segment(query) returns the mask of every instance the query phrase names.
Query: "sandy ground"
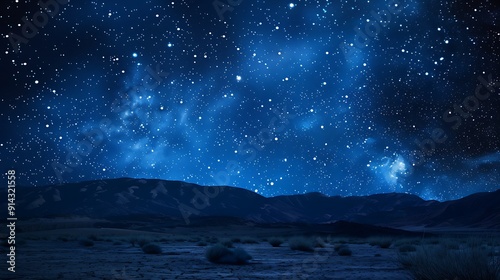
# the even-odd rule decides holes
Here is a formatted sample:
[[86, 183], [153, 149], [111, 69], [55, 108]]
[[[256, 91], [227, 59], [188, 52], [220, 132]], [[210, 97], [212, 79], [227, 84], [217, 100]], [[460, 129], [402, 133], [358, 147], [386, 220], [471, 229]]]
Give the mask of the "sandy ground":
[[330, 244], [311, 253], [290, 250], [287, 243], [275, 248], [264, 242], [257, 244], [235, 244], [235, 247], [244, 248], [253, 258], [249, 264], [240, 266], [212, 264], [204, 258], [205, 247], [196, 246], [195, 242], [159, 242], [164, 252], [160, 255], [148, 255], [143, 253], [141, 249], [126, 242], [117, 245], [112, 242], [96, 241], [94, 247], [83, 247], [77, 241], [43, 240], [30, 240], [18, 247], [16, 269], [16, 273], [7, 273], [5, 264], [2, 264], [1, 279], [158, 279], [263, 279], [284, 279], [288, 280], [303, 279], [358, 279], [391, 279], [398, 280], [411, 279], [410, 274], [401, 267], [397, 261], [397, 249], [383, 249], [365, 244], [351, 244], [352, 256], [339, 256]]

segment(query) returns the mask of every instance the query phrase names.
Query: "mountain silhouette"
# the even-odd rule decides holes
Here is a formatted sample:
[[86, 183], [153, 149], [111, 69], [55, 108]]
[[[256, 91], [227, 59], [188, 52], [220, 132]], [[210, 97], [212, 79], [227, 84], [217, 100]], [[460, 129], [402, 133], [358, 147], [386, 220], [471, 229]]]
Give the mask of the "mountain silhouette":
[[267, 198], [249, 190], [233, 187], [208, 187], [177, 181], [149, 179], [120, 178], [116, 179], [89, 181], [39, 187], [18, 187], [16, 194], [16, 215], [20, 218], [43, 218], [81, 216], [99, 219], [117, 219], [131, 217], [144, 217], [183, 222], [189, 224], [201, 218], [220, 217], [233, 218], [239, 221], [255, 223], [287, 223], [332, 224], [338, 221], [343, 221], [378, 226], [402, 228], [459, 228], [500, 230], [500, 190], [489, 193], [477, 193], [457, 200], [441, 202], [437, 201], [428, 201], [414, 195], [398, 193], [393, 193], [345, 197], [324, 195], [320, 193], [312, 193], [271, 197]]

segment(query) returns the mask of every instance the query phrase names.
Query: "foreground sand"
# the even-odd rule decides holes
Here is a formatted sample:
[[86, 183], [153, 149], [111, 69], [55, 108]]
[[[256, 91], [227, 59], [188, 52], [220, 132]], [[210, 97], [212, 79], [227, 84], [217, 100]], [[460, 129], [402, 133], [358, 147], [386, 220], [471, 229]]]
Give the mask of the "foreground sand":
[[[333, 249], [333, 245], [327, 244], [325, 248], [319, 248], [313, 253], [293, 251], [285, 244], [275, 248], [264, 242], [257, 244], [234, 244], [244, 249], [254, 257], [249, 264], [241, 266], [212, 264], [205, 259], [204, 254], [206, 247], [196, 246], [196, 242], [159, 242], [164, 252], [160, 255], [148, 255], [143, 253], [141, 249], [126, 242], [119, 244], [109, 241], [96, 241], [94, 247], [83, 247], [76, 240], [64, 242], [60, 240], [29, 240], [19, 247], [15, 279], [183, 279], [288, 279], [391, 279], [398, 280], [411, 279], [410, 275], [397, 261], [397, 249], [384, 249], [366, 244], [349, 244], [353, 252], [352, 256], [339, 256]], [[12, 277], [12, 274], [5, 274], [5, 270], [2, 266], [2, 279], [10, 279], [3, 276]]]

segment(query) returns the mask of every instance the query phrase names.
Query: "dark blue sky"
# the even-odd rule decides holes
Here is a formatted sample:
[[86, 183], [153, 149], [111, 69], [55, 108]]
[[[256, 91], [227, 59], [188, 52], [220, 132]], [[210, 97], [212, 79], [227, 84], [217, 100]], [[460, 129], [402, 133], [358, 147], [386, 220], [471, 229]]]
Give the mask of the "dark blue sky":
[[19, 183], [35, 185], [121, 177], [156, 178], [185, 181], [207, 185], [231, 185], [246, 188], [266, 196], [317, 191], [330, 195], [360, 195], [384, 192], [408, 192], [430, 199], [454, 199], [474, 192], [497, 190], [500, 186], [500, 50], [499, 5], [489, 1], [266, 1], [84, 1], [45, 1], [48, 11], [35, 3], [8, 1], [1, 8], [2, 41], [0, 59], [2, 70], [0, 113], [3, 132], [0, 136], [0, 168], [17, 170]]

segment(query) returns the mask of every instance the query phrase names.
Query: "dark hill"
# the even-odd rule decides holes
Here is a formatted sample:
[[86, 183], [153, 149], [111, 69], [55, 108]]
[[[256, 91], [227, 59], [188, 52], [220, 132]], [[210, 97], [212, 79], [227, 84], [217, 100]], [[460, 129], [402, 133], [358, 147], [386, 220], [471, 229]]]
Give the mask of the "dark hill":
[[328, 196], [318, 193], [282, 196], [267, 198], [245, 189], [230, 187], [207, 187], [176, 181], [144, 179], [119, 178], [121, 179], [104, 180], [39, 187], [19, 187], [16, 194], [17, 216], [23, 218], [82, 216], [107, 219], [123, 219], [123, 217], [144, 216], [179, 221], [190, 224], [193, 219], [212, 217], [233, 217], [240, 220], [258, 223], [291, 223], [332, 224], [339, 220], [379, 226], [402, 227], [465, 228], [500, 229], [500, 190], [489, 193], [477, 193], [457, 200], [442, 202], [424, 200], [414, 195], [394, 193], [352, 197]]

